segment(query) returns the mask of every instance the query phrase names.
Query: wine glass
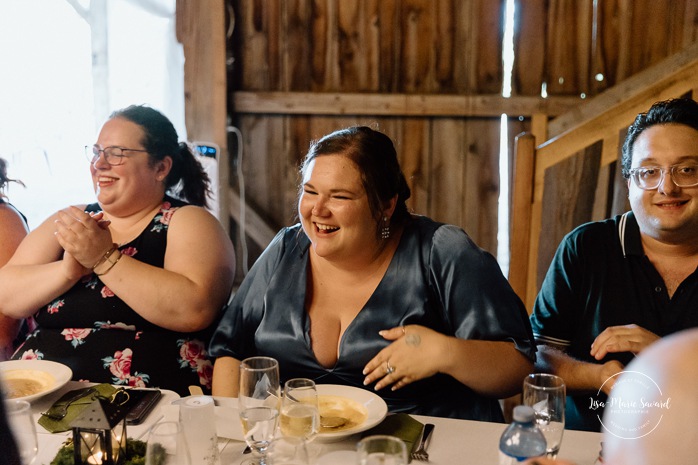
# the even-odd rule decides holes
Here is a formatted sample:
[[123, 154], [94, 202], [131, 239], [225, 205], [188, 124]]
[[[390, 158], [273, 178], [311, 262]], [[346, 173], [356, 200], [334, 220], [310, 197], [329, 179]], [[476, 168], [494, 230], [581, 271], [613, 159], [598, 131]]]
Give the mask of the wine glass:
[[150, 431], [147, 442], [145, 461], [145, 465], [191, 465], [190, 455], [183, 429], [181, 423], [174, 421], [166, 421], [155, 424]]
[[32, 463], [36, 457], [38, 452], [38, 446], [37, 435], [31, 410], [30, 402], [21, 400], [8, 400], [4, 403], [9, 426], [12, 431], [20, 457], [22, 465], [28, 465]]
[[300, 438], [310, 442], [318, 435], [320, 422], [317, 389], [314, 381], [306, 378], [295, 378], [287, 381], [284, 387], [284, 396], [282, 400], [281, 411], [279, 422], [280, 431], [283, 436]]
[[309, 455], [306, 445], [306, 441], [301, 437], [282, 436], [274, 439], [270, 444], [267, 453], [267, 463], [270, 465], [309, 465], [310, 462]]
[[240, 365], [240, 385], [238, 401], [238, 407], [243, 431], [246, 442], [257, 458], [246, 461], [245, 464], [266, 465], [266, 451], [274, 436], [277, 426], [280, 404], [280, 389], [278, 361], [269, 357], [251, 357], [242, 361]]
[[564, 431], [565, 419], [565, 411], [566, 389], [563, 379], [556, 375], [539, 373], [535, 373], [527, 376], [524, 381], [523, 388], [523, 405], [531, 406], [535, 412], [535, 421], [547, 440], [547, 457], [555, 459], [559, 451]]
[[372, 435], [364, 438], [357, 444], [358, 460], [358, 465], [408, 465], [407, 451], [405, 443], [400, 439], [396, 437], [387, 435]]

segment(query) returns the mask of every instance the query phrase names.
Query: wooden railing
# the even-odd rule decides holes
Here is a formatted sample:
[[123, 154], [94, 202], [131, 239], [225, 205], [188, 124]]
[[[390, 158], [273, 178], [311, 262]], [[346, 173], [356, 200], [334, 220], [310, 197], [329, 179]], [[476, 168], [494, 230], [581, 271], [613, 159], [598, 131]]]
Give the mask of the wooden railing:
[[[516, 138], [515, 152], [511, 234], [511, 255], [509, 277], [510, 283], [530, 311], [552, 256], [539, 254], [543, 239], [548, 247], [551, 241], [556, 246], [563, 237], [553, 237], [543, 228], [543, 212], [551, 212], [552, 202], [560, 202], [563, 197], [546, 192], [546, 174], [561, 163], [594, 146], [599, 164], [597, 173], [602, 173], [604, 168], [619, 161], [625, 131], [639, 113], [646, 111], [654, 102], [669, 98], [698, 94], [698, 42], [601, 94], [575, 109], [548, 122], [546, 117], [533, 118], [532, 133], [522, 133]], [[607, 189], [597, 189], [596, 197], [603, 195], [602, 203], [612, 198]], [[608, 189], [626, 189], [616, 178], [615, 186], [609, 184]], [[582, 222], [598, 219], [588, 215]], [[609, 207], [600, 210], [610, 213]]]

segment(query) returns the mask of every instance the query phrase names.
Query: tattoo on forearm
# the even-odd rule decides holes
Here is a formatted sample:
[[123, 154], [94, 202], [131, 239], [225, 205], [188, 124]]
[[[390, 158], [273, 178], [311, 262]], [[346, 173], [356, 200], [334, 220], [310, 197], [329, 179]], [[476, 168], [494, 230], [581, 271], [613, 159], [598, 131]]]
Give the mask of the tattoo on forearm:
[[419, 346], [421, 342], [421, 338], [418, 334], [410, 333], [405, 336], [405, 341], [407, 345], [412, 346]]

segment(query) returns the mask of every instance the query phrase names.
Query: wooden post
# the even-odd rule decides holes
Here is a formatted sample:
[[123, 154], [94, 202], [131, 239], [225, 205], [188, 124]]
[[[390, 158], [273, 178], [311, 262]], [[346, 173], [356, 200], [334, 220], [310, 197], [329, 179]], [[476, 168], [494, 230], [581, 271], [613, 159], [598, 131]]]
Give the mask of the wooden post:
[[529, 278], [528, 274], [529, 248], [531, 221], [534, 170], [535, 164], [535, 137], [530, 133], [522, 133], [515, 138], [512, 199], [512, 216], [511, 227], [509, 280], [512, 287], [519, 297], [526, 303], [527, 299], [526, 293]]
[[217, 197], [219, 202], [219, 219], [225, 230], [229, 230], [228, 204], [229, 164], [227, 141], [227, 89], [225, 59], [225, 12], [223, 0], [210, 0], [203, 2], [188, 0], [177, 0], [176, 6], [178, 39], [183, 46], [186, 59], [184, 65], [185, 105], [185, 121], [189, 140], [207, 141], [216, 143], [221, 150], [218, 169], [219, 176]]

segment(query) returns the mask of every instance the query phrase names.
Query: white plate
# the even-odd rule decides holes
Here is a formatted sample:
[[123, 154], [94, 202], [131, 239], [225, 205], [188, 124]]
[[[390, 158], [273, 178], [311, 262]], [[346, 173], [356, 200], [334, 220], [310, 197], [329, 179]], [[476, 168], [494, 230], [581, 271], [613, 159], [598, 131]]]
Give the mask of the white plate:
[[0, 362], [0, 377], [3, 383], [3, 389], [6, 398], [8, 398], [7, 387], [4, 383], [12, 379], [29, 379], [37, 382], [41, 384], [41, 390], [34, 394], [21, 397], [16, 397], [12, 400], [25, 400], [30, 402], [57, 390], [64, 386], [72, 378], [72, 370], [67, 366], [56, 362], [44, 360], [12, 360], [8, 361]]
[[367, 411], [367, 418], [363, 423], [352, 428], [330, 433], [320, 433], [317, 438], [319, 441], [326, 442], [338, 441], [348, 436], [365, 431], [379, 424], [385, 417], [387, 413], [387, 405], [381, 397], [371, 391], [350, 386], [326, 384], [317, 384], [318, 396], [332, 396], [348, 398], [355, 401], [364, 406]]

